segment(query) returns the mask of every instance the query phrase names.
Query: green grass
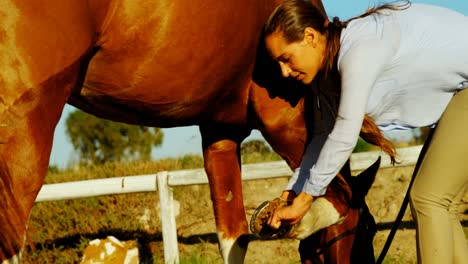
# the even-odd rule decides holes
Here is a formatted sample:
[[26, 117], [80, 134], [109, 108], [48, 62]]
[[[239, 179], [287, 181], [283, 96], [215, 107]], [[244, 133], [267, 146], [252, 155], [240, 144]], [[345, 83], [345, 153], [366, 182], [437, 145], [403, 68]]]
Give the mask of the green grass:
[[196, 245], [192, 248], [190, 252], [184, 253], [181, 254], [180, 259], [180, 264], [212, 264], [221, 263], [222, 261], [221, 257], [218, 252], [213, 252], [212, 248], [211, 246], [210, 248], [208, 243], [203, 241], [200, 241], [200, 243]]

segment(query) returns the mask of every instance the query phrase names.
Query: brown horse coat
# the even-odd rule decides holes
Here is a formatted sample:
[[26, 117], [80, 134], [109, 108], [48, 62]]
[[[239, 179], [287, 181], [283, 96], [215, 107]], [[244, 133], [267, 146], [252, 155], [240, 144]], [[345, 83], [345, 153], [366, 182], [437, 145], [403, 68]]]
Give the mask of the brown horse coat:
[[66, 102], [95, 115], [116, 121], [149, 126], [165, 127], [199, 125], [202, 135], [205, 166], [209, 179], [222, 255], [226, 262], [237, 262], [243, 259], [247, 243], [243, 238], [248, 232], [243, 203], [240, 177], [239, 152], [240, 142], [255, 128], [261, 130], [274, 149], [294, 168], [299, 164], [306, 143], [310, 138], [306, 131], [301, 91], [279, 98], [269, 86], [286, 90], [295, 89], [286, 82], [269, 82], [269, 74], [260, 76], [267, 77], [266, 83], [252, 78], [263, 23], [280, 0], [240, 1], [135, 0], [58, 0], [36, 1], [0, 0], [0, 256], [0, 260], [16, 258], [23, 244], [28, 216], [47, 170], [54, 130]]

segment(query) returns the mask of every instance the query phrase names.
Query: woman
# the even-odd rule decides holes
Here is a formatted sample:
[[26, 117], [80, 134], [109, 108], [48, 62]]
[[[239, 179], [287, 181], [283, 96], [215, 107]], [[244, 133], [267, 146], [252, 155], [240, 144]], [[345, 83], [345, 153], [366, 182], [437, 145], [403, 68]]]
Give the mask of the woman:
[[[407, 129], [438, 124], [427, 152], [410, 193], [410, 199], [413, 216], [417, 223], [417, 237], [418, 259], [420, 263], [466, 263], [468, 259], [467, 243], [461, 224], [457, 217], [457, 208], [468, 183], [468, 90], [464, 89], [468, 86], [468, 18], [448, 9], [421, 4], [385, 5], [371, 9], [365, 14], [346, 22], [341, 22], [336, 18], [330, 23], [310, 2], [303, 0], [287, 0], [272, 13], [265, 26], [265, 44], [272, 58], [279, 63], [284, 77], [294, 78], [306, 84], [310, 84], [319, 71], [326, 74], [332, 67], [337, 67], [341, 77], [341, 97], [336, 121], [333, 129], [323, 145], [308, 146], [301, 165], [294, 174], [280, 198], [292, 200], [291, 205], [277, 210], [269, 220], [269, 226], [278, 229], [282, 222], [292, 224], [298, 223], [310, 207], [314, 197], [324, 194], [328, 185], [349, 157], [357, 141], [365, 116], [368, 126], [376, 123], [380, 130]], [[393, 147], [378, 133], [373, 133], [391, 155]]]

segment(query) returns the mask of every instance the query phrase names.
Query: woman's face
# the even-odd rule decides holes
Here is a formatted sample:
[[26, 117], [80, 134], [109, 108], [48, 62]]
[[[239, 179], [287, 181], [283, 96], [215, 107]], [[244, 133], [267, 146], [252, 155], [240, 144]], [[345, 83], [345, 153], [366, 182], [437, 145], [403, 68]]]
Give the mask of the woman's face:
[[266, 47], [271, 57], [278, 62], [281, 68], [282, 74], [285, 77], [291, 77], [305, 84], [310, 84], [318, 72], [322, 67], [325, 54], [326, 41], [324, 36], [311, 28], [307, 28], [303, 31], [305, 32], [303, 40], [291, 43], [287, 43], [283, 36], [283, 32], [276, 31], [265, 38]]

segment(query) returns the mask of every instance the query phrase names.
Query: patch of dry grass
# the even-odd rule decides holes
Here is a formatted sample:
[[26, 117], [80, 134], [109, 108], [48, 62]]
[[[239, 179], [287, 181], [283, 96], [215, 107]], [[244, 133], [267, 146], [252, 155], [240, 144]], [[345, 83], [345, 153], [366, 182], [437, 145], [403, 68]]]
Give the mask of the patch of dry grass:
[[[159, 204], [157, 192], [146, 193], [126, 194], [70, 200], [37, 203], [31, 212], [25, 249], [23, 256], [23, 263], [77, 263], [81, 258], [81, 253], [91, 239], [102, 238], [112, 234], [122, 240], [138, 240], [142, 249], [151, 253], [143, 254], [143, 262], [152, 263], [163, 259], [161, 231], [158, 208]], [[59, 172], [48, 173], [45, 183], [54, 183], [124, 176], [148, 174], [166, 170], [175, 170], [197, 168], [203, 167], [203, 160], [201, 156], [195, 155], [187, 155], [180, 158], [126, 163], [108, 163], [101, 166], [91, 166], [84, 168], [74, 168]]]

